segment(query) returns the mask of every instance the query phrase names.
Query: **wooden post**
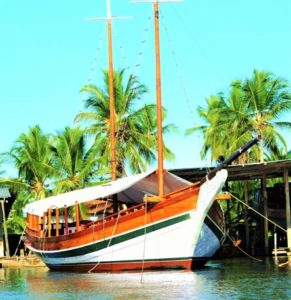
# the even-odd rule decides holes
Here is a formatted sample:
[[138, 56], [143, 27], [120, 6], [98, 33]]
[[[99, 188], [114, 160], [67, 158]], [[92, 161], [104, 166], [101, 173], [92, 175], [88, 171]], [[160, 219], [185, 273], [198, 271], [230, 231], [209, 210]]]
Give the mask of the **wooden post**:
[[49, 207], [48, 212], [48, 237], [51, 237], [51, 210]]
[[268, 228], [268, 219], [267, 221], [268, 215], [268, 205], [266, 179], [266, 174], [263, 174], [262, 181], [262, 185], [263, 203], [263, 213], [266, 218], [264, 220], [264, 246], [265, 254], [268, 254], [269, 252], [269, 247]]
[[43, 224], [42, 237], [45, 237], [46, 231], [46, 212], [43, 212]]
[[59, 209], [57, 206], [56, 211], [56, 235], [58, 238], [59, 234]]
[[75, 207], [76, 223], [76, 231], [79, 231], [80, 230], [80, 226], [79, 211], [79, 206], [77, 200], [75, 203]]
[[[244, 216], [245, 220], [245, 245], [247, 252], [249, 249], [249, 240], [250, 242], [249, 234], [249, 230], [248, 213], [248, 207], [247, 209], [246, 207]], [[249, 205], [248, 185], [248, 181], [246, 179], [244, 182], [244, 196], [245, 204], [248, 205]]]
[[288, 252], [291, 253], [291, 227], [290, 208], [290, 201], [289, 182], [288, 169], [284, 169], [284, 180], [285, 190], [286, 208], [286, 218], [287, 236], [287, 242]]
[[65, 228], [65, 234], [67, 235], [69, 234], [68, 219], [68, 212], [66, 204], [64, 207], [64, 214]]
[[37, 221], [38, 231], [41, 232], [41, 218], [42, 217], [38, 216]]
[[[7, 229], [6, 222], [5, 208], [4, 203], [5, 199], [1, 200], [0, 201], [1, 202], [2, 216], [3, 220], [2, 220], [4, 232], [5, 243], [6, 257], [10, 257], [10, 253], [9, 242]], [[28, 216], [30, 220], [31, 215], [29, 213]]]

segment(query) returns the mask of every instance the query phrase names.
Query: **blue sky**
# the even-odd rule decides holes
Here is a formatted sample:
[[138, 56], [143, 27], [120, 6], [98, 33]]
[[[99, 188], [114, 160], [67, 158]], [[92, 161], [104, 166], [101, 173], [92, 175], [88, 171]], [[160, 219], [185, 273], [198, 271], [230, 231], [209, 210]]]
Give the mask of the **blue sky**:
[[[165, 137], [167, 144], [177, 156], [175, 162], [166, 163], [166, 167], [171, 168], [201, 166], [209, 166], [209, 161], [201, 161], [199, 154], [203, 137], [197, 134], [189, 137], [184, 136], [185, 129], [201, 123], [195, 112], [198, 105], [204, 105], [206, 97], [221, 91], [227, 91], [230, 82], [235, 79], [244, 79], [251, 76], [254, 69], [270, 71], [291, 81], [291, 0], [285, 0], [205, 0], [201, 1], [185, 0], [180, 3], [161, 4], [161, 18], [162, 92], [163, 104], [168, 110], [168, 121], [180, 127], [177, 135]], [[28, 132], [29, 126], [40, 125], [44, 132], [53, 133], [67, 126], [73, 126], [73, 120], [77, 113], [83, 109], [84, 96], [80, 92], [81, 87], [90, 80], [100, 85], [100, 70], [107, 68], [105, 22], [93, 22], [83, 21], [87, 17], [106, 17], [105, 0], [84, 0], [80, 1], [58, 0], [0, 0], [0, 34], [1, 38], [0, 51], [0, 152], [8, 151], [21, 133]], [[113, 25], [114, 65], [116, 69], [128, 66], [151, 91], [144, 102], [154, 102], [155, 70], [153, 52], [153, 24], [151, 4], [134, 4], [124, 0], [111, 0], [112, 14], [119, 16], [132, 16], [132, 19], [115, 21]], [[290, 120], [290, 115], [284, 118]]]

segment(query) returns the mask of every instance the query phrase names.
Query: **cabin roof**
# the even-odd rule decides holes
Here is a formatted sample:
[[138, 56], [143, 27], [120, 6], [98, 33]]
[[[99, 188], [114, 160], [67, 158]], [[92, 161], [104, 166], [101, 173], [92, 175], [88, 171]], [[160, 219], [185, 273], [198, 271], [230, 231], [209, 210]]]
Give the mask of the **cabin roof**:
[[[288, 170], [289, 174], [291, 174], [291, 160], [282, 160], [280, 161], [276, 161], [260, 163], [256, 163], [239, 165], [232, 165], [223, 168], [228, 170], [228, 181], [236, 181], [243, 180], [260, 179], [264, 175], [268, 178], [278, 178], [283, 176], [284, 169]], [[208, 172], [215, 168], [214, 167], [210, 168], [193, 168], [173, 169], [169, 171], [178, 176], [191, 182], [197, 181], [204, 177]]]

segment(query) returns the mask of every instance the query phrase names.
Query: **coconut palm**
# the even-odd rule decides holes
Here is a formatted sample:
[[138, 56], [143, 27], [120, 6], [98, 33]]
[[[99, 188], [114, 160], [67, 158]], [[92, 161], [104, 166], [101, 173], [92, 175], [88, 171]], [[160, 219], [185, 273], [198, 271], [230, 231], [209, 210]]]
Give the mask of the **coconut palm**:
[[[286, 81], [276, 78], [270, 73], [254, 71], [254, 77], [250, 80], [243, 82], [239, 80], [232, 82], [230, 92], [228, 96], [221, 94], [210, 97], [207, 101], [208, 105], [206, 109], [200, 107], [198, 110], [206, 125], [188, 129], [187, 134], [199, 129], [203, 132], [205, 141], [202, 150], [202, 158], [211, 150], [211, 156], [212, 160], [217, 159], [221, 154], [228, 155], [255, 136], [259, 135], [263, 135], [265, 140], [265, 149], [269, 152], [276, 152], [280, 144], [287, 147], [282, 135], [276, 130], [282, 128], [290, 128], [291, 122], [282, 122], [275, 120], [291, 108], [291, 98]], [[252, 147], [251, 154], [255, 161], [262, 157], [257, 147]]]
[[15, 200], [12, 207], [7, 224], [10, 231], [17, 233], [21, 233], [25, 225], [25, 221], [23, 217], [23, 208], [28, 202], [42, 198], [50, 193], [49, 183], [51, 175], [53, 174], [52, 161], [52, 157], [49, 144], [50, 142], [48, 135], [44, 134], [38, 125], [34, 127], [30, 128], [28, 134], [21, 134], [15, 143], [10, 152], [4, 153], [3, 156], [6, 160], [11, 162], [18, 171], [18, 178], [2, 178], [1, 182], [10, 187], [10, 191], [15, 195]]
[[40, 199], [46, 196], [49, 192], [48, 185], [50, 178], [53, 173], [53, 169], [51, 164], [52, 160], [52, 155], [49, 144], [50, 144], [49, 136], [42, 132], [39, 126], [30, 128], [28, 134], [21, 134], [10, 152], [4, 153], [4, 157], [14, 164], [14, 166], [18, 171], [18, 179], [5, 179], [5, 183], [11, 186], [15, 192], [24, 191], [30, 199]]
[[278, 129], [291, 128], [291, 122], [275, 121], [286, 112], [291, 110], [291, 98], [290, 89], [288, 83], [285, 79], [280, 78], [269, 72], [261, 72], [254, 69], [253, 77], [249, 80], [248, 78], [243, 85], [243, 89], [249, 102], [250, 108], [250, 116], [252, 123], [252, 128], [256, 130], [257, 134], [263, 137], [264, 145], [261, 142], [260, 155], [260, 159], [262, 162], [264, 153], [263, 146], [267, 147], [267, 149], [276, 152], [278, 149], [278, 141], [285, 147], [287, 151], [287, 146], [285, 141], [281, 134], [276, 130]]
[[[66, 127], [64, 130], [55, 136], [51, 149], [53, 154], [53, 166], [55, 170], [54, 194], [62, 193], [77, 189], [81, 189], [95, 181], [102, 171], [104, 172], [100, 167], [101, 163], [96, 151], [97, 149], [95, 145], [88, 147], [86, 143], [86, 138], [83, 130], [77, 127], [73, 128]], [[79, 205], [79, 209], [81, 218], [86, 219], [87, 215], [87, 210], [85, 205]], [[70, 215], [74, 217], [74, 209], [70, 209]]]
[[[130, 75], [124, 85], [124, 69], [114, 73], [115, 118], [116, 122], [115, 128], [117, 171], [119, 176], [125, 175], [125, 167], [129, 167], [132, 172], [140, 172], [145, 170], [147, 165], [152, 163], [155, 159], [155, 151], [157, 143], [156, 136], [156, 106], [152, 104], [147, 104], [141, 105], [140, 100], [148, 91], [145, 85], [141, 84], [134, 75]], [[82, 88], [82, 92], [86, 92], [89, 95], [85, 102], [85, 107], [88, 111], [79, 113], [76, 118], [76, 121], [89, 122], [89, 126], [86, 130], [86, 132], [93, 135], [95, 139], [95, 144], [99, 151], [100, 155], [108, 165], [109, 159], [109, 141], [110, 131], [109, 90], [108, 71], [103, 71], [104, 79], [104, 89], [93, 85], [87, 85]], [[168, 159], [174, 158], [172, 152], [164, 145], [165, 158]], [[163, 128], [164, 133], [174, 130], [174, 125], [168, 125]], [[166, 116], [165, 109], [162, 115]]]
[[74, 128], [66, 127], [64, 130], [55, 136], [51, 148], [53, 155], [53, 166], [55, 170], [55, 186], [54, 193], [60, 193], [82, 188], [90, 184], [90, 182], [94, 181], [100, 173], [100, 160], [97, 155], [97, 149], [94, 145], [90, 147], [86, 145], [86, 138], [83, 130], [78, 127]]

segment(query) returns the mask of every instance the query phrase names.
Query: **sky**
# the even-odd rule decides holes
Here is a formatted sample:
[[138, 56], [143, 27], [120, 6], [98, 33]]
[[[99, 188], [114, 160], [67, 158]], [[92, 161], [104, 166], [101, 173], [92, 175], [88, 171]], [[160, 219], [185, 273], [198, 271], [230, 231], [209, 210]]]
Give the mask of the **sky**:
[[[182, 168], [211, 165], [209, 160], [201, 160], [200, 152], [203, 141], [201, 133], [185, 137], [185, 129], [202, 123], [196, 113], [198, 105], [205, 106], [205, 99], [211, 95], [220, 92], [227, 92], [232, 80], [250, 78], [254, 69], [268, 71], [291, 82], [291, 0], [202, 0], [185, 0], [179, 3], [161, 3], [160, 30], [161, 37], [162, 99], [163, 105], [168, 111], [166, 123], [174, 123], [179, 129], [177, 134], [165, 137], [166, 144], [175, 153], [176, 161], [164, 163], [166, 168]], [[92, 83], [102, 86], [101, 70], [107, 68], [107, 54], [106, 25], [104, 21], [85, 21], [90, 17], [106, 17], [106, 0], [24, 0], [0, 0], [0, 152], [9, 151], [21, 133], [27, 133], [29, 128], [38, 124], [45, 133], [54, 133], [74, 124], [74, 118], [83, 108], [85, 96], [80, 91], [81, 87], [88, 83]], [[127, 74], [134, 73], [149, 89], [149, 93], [143, 100], [145, 104], [155, 102], [155, 77], [153, 23], [153, 9], [150, 3], [135, 4], [125, 0], [111, 0], [112, 15], [131, 18], [115, 20], [113, 26], [114, 69], [127, 68]], [[284, 132], [290, 150], [290, 132]], [[285, 115], [284, 119], [290, 121], [291, 115]]]

